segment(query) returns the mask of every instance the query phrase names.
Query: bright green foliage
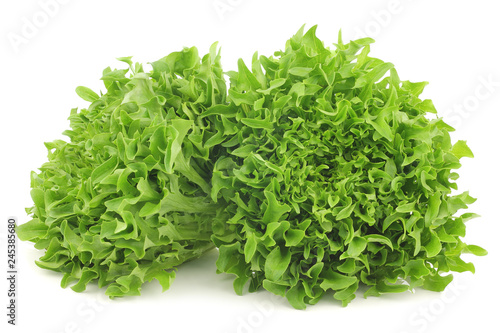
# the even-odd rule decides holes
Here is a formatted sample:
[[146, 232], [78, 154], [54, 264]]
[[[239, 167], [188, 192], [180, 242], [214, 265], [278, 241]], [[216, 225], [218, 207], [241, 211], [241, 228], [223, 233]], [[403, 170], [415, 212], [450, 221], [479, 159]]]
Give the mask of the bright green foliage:
[[146, 74], [140, 64], [133, 64], [129, 58], [118, 59], [129, 64], [130, 69], [118, 70], [105, 69], [102, 79], [108, 92], [100, 96], [86, 87], [77, 87], [78, 95], [91, 103], [87, 109], [73, 110], [70, 117], [71, 129], [63, 133], [70, 138], [69, 142], [59, 140], [47, 144], [49, 161], [42, 166], [39, 173], [32, 173], [31, 194], [35, 205], [27, 211], [33, 215], [33, 220], [16, 228], [20, 239], [34, 241], [37, 249], [46, 249], [45, 253], [36, 264], [40, 267], [64, 273], [62, 287], [74, 282], [73, 290], [82, 292], [90, 281], [97, 280], [100, 287], [107, 286], [106, 294], [110, 296], [137, 295], [145, 281], [157, 279], [166, 291], [175, 275], [174, 266], [197, 257], [214, 246], [210, 240], [212, 222], [216, 217], [217, 205], [210, 200], [211, 187], [210, 180], [214, 162], [218, 157], [214, 149], [218, 141], [216, 128], [199, 117], [209, 107], [225, 103], [226, 87], [215, 44], [201, 61], [196, 48], [185, 49], [152, 63], [153, 70]]
[[240, 59], [237, 71], [227, 73], [231, 83], [227, 92], [215, 45], [201, 62], [195, 48], [185, 49], [153, 63], [149, 74], [128, 58], [119, 59], [129, 64], [131, 70], [105, 70], [102, 78], [108, 91], [101, 96], [87, 88], [77, 87], [77, 94], [90, 103], [89, 108], [71, 112], [71, 130], [64, 132], [71, 140], [48, 143], [49, 162], [32, 175], [33, 220], [17, 228], [20, 239], [34, 241], [38, 249], [47, 249], [37, 265], [64, 273], [63, 286], [76, 282], [72, 288], [80, 292], [93, 279], [111, 296], [138, 295], [143, 282], [158, 279], [166, 290], [174, 276], [173, 268], [215, 246], [219, 248], [217, 271], [235, 275], [234, 288], [238, 294], [263, 288], [285, 297], [298, 310], [317, 302], [327, 292], [347, 306], [361, 285], [368, 286], [365, 295], [400, 292], [419, 287], [441, 292], [452, 279], [450, 272], [474, 271], [474, 265], [461, 260], [461, 253], [487, 254], [481, 247], [463, 244], [466, 222], [477, 215], [458, 212], [476, 200], [466, 193], [455, 193], [461, 157], [474, 157], [464, 141], [451, 144], [449, 132], [454, 129], [438, 118], [431, 100], [419, 98], [427, 82], [401, 81], [393, 65], [369, 56], [371, 39], [367, 38], [344, 44], [340, 38], [334, 49], [327, 48], [315, 35], [315, 26], [304, 34], [302, 29], [287, 42], [285, 49], [270, 57], [254, 55], [250, 68]]
[[254, 56], [250, 70], [240, 59], [237, 72], [230, 72], [229, 105], [210, 108], [202, 116], [224, 124], [222, 135], [225, 152], [215, 164], [212, 180], [212, 199], [216, 202], [226, 202], [227, 226], [215, 224], [213, 240], [219, 250], [218, 271], [235, 274], [234, 289], [240, 295], [248, 282], [250, 292], [262, 287], [273, 293], [285, 296], [295, 308], [302, 309], [308, 304], [314, 304], [329, 290], [334, 291], [334, 298], [346, 305], [353, 299], [360, 284], [370, 286], [365, 295], [401, 292], [417, 286], [440, 292], [452, 280], [452, 276], [439, 274], [451, 271], [474, 271], [474, 266], [460, 259], [460, 253], [486, 254], [481, 248], [464, 244], [459, 237], [465, 236], [465, 222], [476, 215], [469, 213], [458, 216], [457, 211], [476, 201], [466, 193], [452, 194], [458, 175], [452, 171], [460, 167], [459, 158], [473, 155], [463, 140], [452, 146], [449, 134], [453, 129], [431, 113], [437, 113], [432, 102], [418, 98], [427, 82], [400, 81], [393, 65], [369, 56], [371, 39], [367, 38], [344, 44], [340, 37], [335, 49], [329, 49], [317, 38], [314, 27], [305, 34], [301, 30], [287, 42], [285, 50], [276, 52], [274, 57]]

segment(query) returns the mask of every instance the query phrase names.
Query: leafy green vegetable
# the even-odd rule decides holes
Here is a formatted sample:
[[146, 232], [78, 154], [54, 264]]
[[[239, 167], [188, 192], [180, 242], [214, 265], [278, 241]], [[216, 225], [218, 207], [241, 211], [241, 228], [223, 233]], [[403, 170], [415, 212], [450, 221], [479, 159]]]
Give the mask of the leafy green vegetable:
[[225, 202], [226, 227], [216, 226], [212, 238], [219, 251], [217, 271], [235, 274], [234, 289], [240, 295], [248, 282], [250, 292], [262, 287], [275, 294], [285, 296], [294, 307], [300, 309], [315, 303], [329, 290], [334, 290], [334, 298], [347, 305], [361, 284], [370, 286], [365, 295], [400, 292], [419, 286], [440, 292], [452, 279], [452, 275], [441, 275], [446, 272], [474, 271], [474, 266], [461, 260], [460, 253], [487, 254], [479, 247], [465, 244], [459, 239], [465, 235], [465, 221], [475, 216], [469, 213], [456, 215], [475, 201], [468, 193], [452, 194], [457, 187], [453, 180], [459, 176], [451, 170], [460, 168], [460, 157], [473, 157], [464, 140], [452, 145], [449, 134], [453, 129], [439, 118], [428, 115], [436, 112], [431, 101], [418, 98], [427, 82], [401, 81], [393, 65], [369, 56], [371, 38], [360, 39], [344, 45], [340, 37], [335, 49], [329, 49], [317, 38], [314, 27], [304, 34], [302, 29], [286, 43], [285, 50], [276, 52], [274, 57], [254, 56], [250, 70], [240, 59], [237, 72], [230, 72], [229, 105], [209, 108], [202, 116], [225, 125], [220, 144], [225, 150], [214, 165], [211, 197], [216, 203]]
[[143, 283], [156, 278], [166, 291], [175, 276], [174, 268], [181, 263], [197, 257], [213, 247], [210, 237], [212, 220], [217, 219], [217, 205], [210, 200], [212, 164], [218, 157], [216, 149], [217, 128], [199, 117], [210, 107], [225, 103], [226, 87], [220, 64], [220, 57], [214, 44], [209, 53], [201, 60], [195, 47], [171, 54], [151, 64], [154, 70], [146, 74], [141, 64], [133, 64], [130, 58], [120, 58], [131, 67], [117, 70], [105, 69], [102, 79], [108, 92], [100, 96], [86, 87], [77, 87], [76, 93], [91, 104], [86, 110], [72, 110], [70, 118], [71, 129], [63, 133], [70, 138], [69, 142], [59, 140], [46, 144], [49, 161], [42, 166], [39, 173], [32, 173], [31, 193], [35, 206], [27, 210], [34, 217], [31, 221], [16, 227], [20, 239], [34, 241], [37, 249], [45, 249], [45, 253], [36, 263], [40, 267], [64, 273], [62, 287], [74, 283], [71, 289], [82, 292], [90, 281], [97, 280], [100, 287], [107, 286], [106, 294], [112, 297], [139, 294]]
[[401, 292], [417, 287], [441, 292], [454, 278], [449, 272], [475, 271], [473, 264], [462, 261], [461, 254], [487, 255], [482, 247], [464, 244], [465, 222], [478, 215], [458, 212], [475, 201], [467, 192], [456, 194], [460, 158], [474, 156], [464, 140], [452, 145], [449, 133], [454, 129], [437, 116], [432, 100], [418, 98], [428, 82], [401, 81], [393, 65], [369, 55], [372, 39], [364, 38], [344, 44], [341, 37], [333, 50], [323, 45], [312, 28], [304, 34], [303, 28], [286, 43], [285, 49], [269, 57], [254, 55], [250, 68], [240, 59], [237, 71], [228, 72], [230, 83], [227, 91], [215, 44], [201, 60], [195, 48], [184, 49], [152, 63], [153, 70], [146, 74], [140, 64], [133, 64], [130, 57], [118, 58], [131, 67], [124, 70], [105, 69], [102, 79], [108, 92], [100, 95], [83, 86], [76, 89], [78, 96], [91, 103], [88, 108], [70, 113], [71, 130], [64, 132], [71, 140], [48, 142], [49, 160], [32, 178], [33, 220], [16, 228], [21, 239], [31, 241], [46, 253], [36, 262], [40, 267], [63, 272], [62, 287], [73, 283], [72, 290], [83, 291], [95, 279], [110, 297], [139, 294], [143, 283], [156, 278], [166, 290], [171, 284], [176, 266], [216, 246], [219, 250], [216, 271], [233, 274], [235, 293], [262, 288], [284, 297], [298, 310], [315, 303], [328, 291], [345, 306], [354, 299], [360, 285], [368, 286], [364, 296]]

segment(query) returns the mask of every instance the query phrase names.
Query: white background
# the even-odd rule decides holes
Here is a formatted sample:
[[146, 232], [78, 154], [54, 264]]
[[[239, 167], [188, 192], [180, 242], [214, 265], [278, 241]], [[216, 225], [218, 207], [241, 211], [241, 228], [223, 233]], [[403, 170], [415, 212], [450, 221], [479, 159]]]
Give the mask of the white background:
[[[498, 206], [499, 127], [500, 77], [498, 34], [500, 30], [496, 1], [434, 1], [414, 0], [316, 1], [214, 0], [182, 1], [153, 0], [133, 1], [60, 0], [57, 7], [44, 8], [48, 0], [2, 1], [0, 5], [0, 112], [1, 176], [0, 205], [1, 234], [0, 265], [0, 320], [9, 332], [132, 332], [151, 329], [180, 332], [238, 332], [361, 331], [399, 333], [455, 331], [459, 332], [474, 331], [497, 332], [500, 293], [497, 281], [500, 272]], [[7, 216], [15, 215], [21, 224], [28, 220], [23, 208], [32, 205], [29, 195], [29, 173], [47, 160], [43, 142], [63, 137], [59, 134], [69, 127], [67, 118], [72, 107], [87, 106], [74, 92], [75, 86], [84, 85], [98, 91], [104, 87], [99, 80], [103, 68], [123, 66], [115, 57], [134, 55], [136, 61], [149, 62], [187, 46], [196, 45], [203, 55], [215, 40], [221, 43], [224, 70], [235, 69], [238, 56], [248, 61], [255, 50], [267, 55], [281, 48], [304, 22], [309, 27], [318, 23], [318, 36], [328, 44], [336, 41], [338, 30], [342, 29], [345, 41], [366, 35], [376, 38], [371, 55], [394, 63], [402, 79], [430, 82], [424, 97], [433, 99], [440, 115], [457, 128], [452, 139], [465, 139], [475, 154], [475, 159], [464, 159], [458, 189], [468, 190], [479, 199], [471, 208], [483, 217], [468, 222], [466, 242], [483, 246], [489, 251], [488, 257], [472, 257], [477, 273], [455, 274], [455, 280], [443, 294], [424, 291], [365, 299], [359, 297], [344, 309], [328, 295], [318, 304], [303, 311], [294, 310], [285, 300], [265, 292], [236, 296], [232, 290], [232, 277], [215, 274], [216, 251], [181, 267], [171, 289], [164, 293], [156, 282], [143, 287], [143, 296], [110, 301], [96, 287], [80, 294], [59, 287], [61, 275], [37, 268], [33, 261], [43, 254], [34, 249], [31, 243], [19, 244], [18, 327], [6, 326], [6, 254], [5, 237]], [[26, 27], [34, 23], [38, 25], [35, 30]]]

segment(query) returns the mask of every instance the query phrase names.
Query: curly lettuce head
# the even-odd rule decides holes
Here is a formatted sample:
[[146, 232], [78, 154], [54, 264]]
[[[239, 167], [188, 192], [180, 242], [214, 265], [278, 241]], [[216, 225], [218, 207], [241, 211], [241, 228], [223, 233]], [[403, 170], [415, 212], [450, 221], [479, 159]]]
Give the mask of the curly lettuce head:
[[203, 116], [221, 119], [225, 125], [223, 146], [226, 152], [215, 164], [212, 181], [212, 200], [226, 203], [227, 224], [215, 223], [213, 241], [219, 249], [218, 271], [235, 274], [234, 289], [240, 294], [247, 283], [251, 292], [262, 287], [275, 294], [285, 296], [294, 307], [301, 309], [316, 302], [329, 290], [334, 291], [334, 298], [346, 305], [353, 299], [360, 284], [369, 285], [366, 295], [405, 291], [418, 285], [431, 290], [442, 290], [453, 278], [441, 272], [474, 270], [474, 266], [460, 259], [460, 253], [486, 254], [482, 248], [462, 243], [460, 237], [465, 235], [465, 222], [475, 215], [468, 212], [457, 217], [456, 212], [475, 201], [466, 193], [452, 195], [458, 175], [452, 170], [460, 168], [459, 158], [473, 156], [463, 140], [452, 145], [449, 134], [454, 129], [432, 114], [436, 112], [432, 102], [418, 98], [427, 83], [401, 81], [393, 65], [369, 56], [371, 39], [367, 38], [344, 44], [340, 38], [334, 49], [329, 49], [317, 38], [314, 27], [304, 34], [301, 30], [288, 41], [284, 50], [276, 52], [274, 57], [254, 56], [250, 70], [240, 59], [237, 72], [230, 72], [229, 106], [208, 109]]
[[36, 262], [38, 266], [63, 273], [62, 287], [73, 284], [72, 290], [83, 291], [89, 282], [97, 279], [99, 287], [105, 287], [108, 296], [139, 295], [142, 284], [156, 278], [166, 290], [175, 276], [174, 268], [181, 263], [197, 257], [214, 246], [210, 240], [212, 222], [216, 217], [217, 205], [210, 200], [211, 187], [210, 182], [213, 162], [218, 156], [214, 148], [217, 142], [217, 128], [198, 117], [208, 108], [226, 101], [226, 85], [222, 75], [219, 55], [214, 44], [210, 52], [201, 59], [195, 47], [173, 53], [153, 63], [151, 72], [145, 73], [141, 64], [133, 64], [130, 58], [120, 58], [131, 68], [116, 70], [105, 68], [102, 79], [107, 91], [100, 96], [86, 87], [78, 87], [77, 93], [92, 104], [86, 109], [72, 110], [70, 118], [71, 130], [65, 131], [70, 141], [58, 140], [47, 144], [49, 161], [42, 166], [39, 173], [32, 173], [31, 193], [35, 206], [26, 210], [34, 217], [31, 221], [16, 228], [20, 239], [35, 242], [35, 248], [45, 249], [45, 254]]

